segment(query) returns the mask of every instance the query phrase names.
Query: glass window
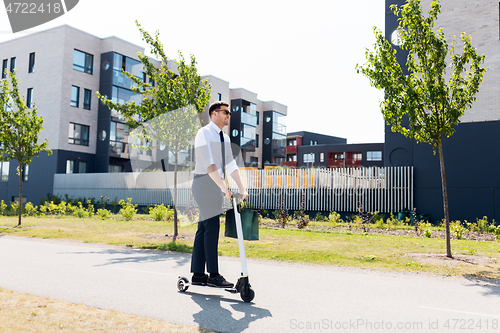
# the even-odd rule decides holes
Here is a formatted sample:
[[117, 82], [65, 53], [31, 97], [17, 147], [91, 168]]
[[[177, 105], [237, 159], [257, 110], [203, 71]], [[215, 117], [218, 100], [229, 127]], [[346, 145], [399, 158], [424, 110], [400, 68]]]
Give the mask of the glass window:
[[324, 153], [320, 153], [320, 162], [324, 162]]
[[32, 73], [34, 72], [35, 60], [35, 53], [33, 52], [34, 53], [30, 53], [29, 58], [29, 62], [28, 73]]
[[91, 109], [91, 101], [92, 91], [87, 89], [84, 89], [84, 95], [83, 108], [89, 110]]
[[7, 69], [8, 65], [8, 59], [4, 59], [2, 65], [2, 73], [1, 75], [2, 79], [6, 78], [6, 73], [5, 73]]
[[256, 121], [256, 125], [259, 125], [259, 117], [260, 115], [258, 111], [256, 111], [256, 119], [257, 117]]
[[67, 160], [66, 171], [67, 174], [74, 173], [74, 160]]
[[257, 133], [255, 136], [255, 147], [258, 148], [259, 146], [259, 136]]
[[87, 173], [87, 162], [81, 161], [79, 163], [79, 173]]
[[303, 154], [303, 162], [306, 163], [314, 163], [315, 161], [315, 154], [313, 153], [309, 153], [307, 154]]
[[29, 167], [29, 165], [25, 165], [24, 167], [23, 165], [22, 177], [23, 181], [28, 181]]
[[353, 153], [352, 158], [355, 160], [362, 160], [362, 153]]
[[109, 173], [115, 173], [122, 172], [123, 170], [123, 166], [119, 165], [109, 165], [109, 170], [108, 168]]
[[33, 106], [33, 88], [28, 88], [27, 92], [27, 96], [26, 105], [28, 108], [32, 108]]
[[14, 57], [11, 58], [10, 71], [13, 72], [14, 72], [16, 65], [16, 58]]
[[80, 88], [76, 86], [72, 86], [71, 95], [71, 106], [75, 107], [79, 107], [79, 100]]
[[218, 101], [222, 101], [222, 98], [221, 93], [218, 93]]
[[71, 144], [88, 146], [89, 144], [89, 126], [71, 123], [70, 122], [69, 131], [69, 141], [67, 141]]
[[93, 55], [89, 54], [86, 53], [75, 49], [74, 51], [73, 68], [75, 70], [90, 74], [93, 74]]
[[1, 180], [2, 182], [7, 181], [8, 181], [9, 175], [10, 162], [6, 161], [8, 162], [0, 162], [0, 168]]
[[367, 161], [382, 161], [382, 151], [368, 151], [367, 154]]

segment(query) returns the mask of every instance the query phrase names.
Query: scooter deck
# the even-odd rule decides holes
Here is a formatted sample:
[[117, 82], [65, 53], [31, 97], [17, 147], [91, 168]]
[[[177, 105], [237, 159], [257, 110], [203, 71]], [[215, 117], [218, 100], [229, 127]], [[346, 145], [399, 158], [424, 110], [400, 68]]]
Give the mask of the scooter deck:
[[[184, 285], [186, 287], [192, 287], [190, 286], [198, 287], [202, 287], [209, 288], [213, 289], [224, 290], [228, 292], [236, 294], [239, 291], [235, 288], [223, 288], [219, 287], [211, 286], [207, 284], [192, 284], [194, 283], [187, 281], [189, 282], [184, 282], [183, 286]], [[180, 280], [183, 277], [179, 277]]]

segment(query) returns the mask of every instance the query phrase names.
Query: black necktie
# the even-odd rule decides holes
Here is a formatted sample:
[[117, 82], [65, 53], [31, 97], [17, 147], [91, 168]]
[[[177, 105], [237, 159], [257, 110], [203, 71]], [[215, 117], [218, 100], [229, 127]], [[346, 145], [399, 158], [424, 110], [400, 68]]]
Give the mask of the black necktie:
[[225, 149], [224, 140], [223, 131], [221, 130], [219, 134], [220, 134], [221, 145], [222, 155], [222, 165], [223, 177], [225, 180]]

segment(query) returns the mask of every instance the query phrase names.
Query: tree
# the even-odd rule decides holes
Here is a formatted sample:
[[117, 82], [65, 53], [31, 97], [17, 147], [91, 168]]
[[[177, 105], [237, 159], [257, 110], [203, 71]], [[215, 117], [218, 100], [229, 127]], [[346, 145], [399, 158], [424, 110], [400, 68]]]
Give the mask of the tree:
[[[407, 0], [406, 4], [399, 7], [392, 5], [391, 10], [399, 17], [398, 35], [402, 48], [408, 52], [406, 65], [410, 74], [406, 75], [396, 59], [397, 50], [387, 41], [381, 31], [374, 27], [376, 40], [374, 53], [366, 50], [367, 62], [362, 66], [356, 65], [357, 72], [366, 76], [375, 88], [384, 90], [385, 99], [381, 104], [381, 109], [384, 119], [394, 132], [398, 132], [416, 141], [430, 144], [435, 154], [439, 155], [442, 186], [444, 217], [446, 229], [446, 237], [447, 257], [452, 257], [450, 239], [448, 200], [442, 142], [443, 138], [447, 138], [454, 134], [456, 125], [460, 124], [460, 118], [473, 103], [486, 69], [480, 65], [484, 62], [484, 55], [480, 56], [472, 45], [470, 36], [465, 33], [461, 34], [463, 48], [461, 53], [455, 52], [455, 38], [450, 48], [441, 29], [433, 30], [437, 16], [440, 12], [440, 3], [436, 0], [432, 1], [428, 17], [424, 17], [420, 0]], [[446, 75], [446, 68], [452, 69], [450, 75]], [[446, 64], [450, 58], [450, 65]]]
[[[38, 157], [41, 152], [46, 151], [49, 155], [53, 154], [51, 150], [47, 148], [48, 144], [47, 138], [39, 144], [39, 134], [43, 127], [43, 118], [37, 115], [35, 105], [30, 109], [26, 104], [25, 98], [19, 92], [19, 80], [15, 78], [15, 73], [9, 72], [8, 76], [11, 82], [12, 88], [10, 88], [7, 79], [2, 80], [0, 91], [0, 140], [1, 144], [0, 151], [0, 161], [9, 161], [13, 159], [17, 160], [19, 165], [16, 172], [19, 176], [19, 209], [18, 226], [21, 226], [22, 208], [22, 181], [23, 169], [31, 163], [34, 157]], [[17, 110], [13, 109], [14, 105]]]
[[[164, 126], [168, 124], [170, 130], [166, 133], [169, 137], [163, 136], [161, 141], [168, 146], [175, 158], [174, 175], [174, 241], [178, 235], [177, 200], [177, 172], [178, 152], [186, 148], [185, 141], [191, 139], [190, 134], [196, 127], [188, 129], [184, 128], [186, 124], [196, 125], [186, 119], [191, 119], [188, 114], [178, 125], [170, 121], [180, 116], [163, 118], [159, 121], [153, 119], [175, 110], [183, 110], [187, 112], [192, 109], [187, 106], [192, 105], [197, 113], [201, 115], [211, 96], [211, 86], [207, 80], [202, 80], [197, 70], [195, 56], [191, 55], [189, 65], [185, 60], [181, 52], [179, 52], [179, 59], [172, 62], [177, 68], [177, 75], [168, 67], [171, 63], [164, 52], [163, 45], [159, 39], [159, 32], [157, 31], [154, 38], [136, 22], [143, 39], [150, 45], [151, 52], [160, 62], [160, 67], [155, 67], [148, 57], [139, 53], [138, 57], [144, 67], [144, 73], [156, 82], [154, 86], [144, 82], [130, 73], [123, 71], [126, 76], [133, 81], [134, 85], [130, 88], [134, 93], [143, 96], [140, 106], [131, 100], [124, 104], [115, 103], [98, 93], [99, 99], [111, 109], [115, 109], [123, 115], [129, 127], [133, 129], [142, 129], [142, 134], [146, 139], [147, 131], [147, 126], [143, 126], [144, 123], [153, 121], [152, 124]], [[179, 133], [179, 129], [188, 135], [176, 136], [171, 133]]]

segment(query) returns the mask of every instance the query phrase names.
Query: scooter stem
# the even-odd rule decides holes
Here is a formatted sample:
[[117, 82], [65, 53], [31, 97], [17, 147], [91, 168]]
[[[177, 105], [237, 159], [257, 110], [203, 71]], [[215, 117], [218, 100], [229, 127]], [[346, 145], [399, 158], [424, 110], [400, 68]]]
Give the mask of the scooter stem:
[[235, 217], [236, 227], [238, 239], [238, 242], [240, 257], [242, 273], [243, 278], [248, 276], [245, 251], [244, 243], [242, 226], [240, 213], [238, 213], [237, 208], [237, 200], [233, 195], [233, 202]]

